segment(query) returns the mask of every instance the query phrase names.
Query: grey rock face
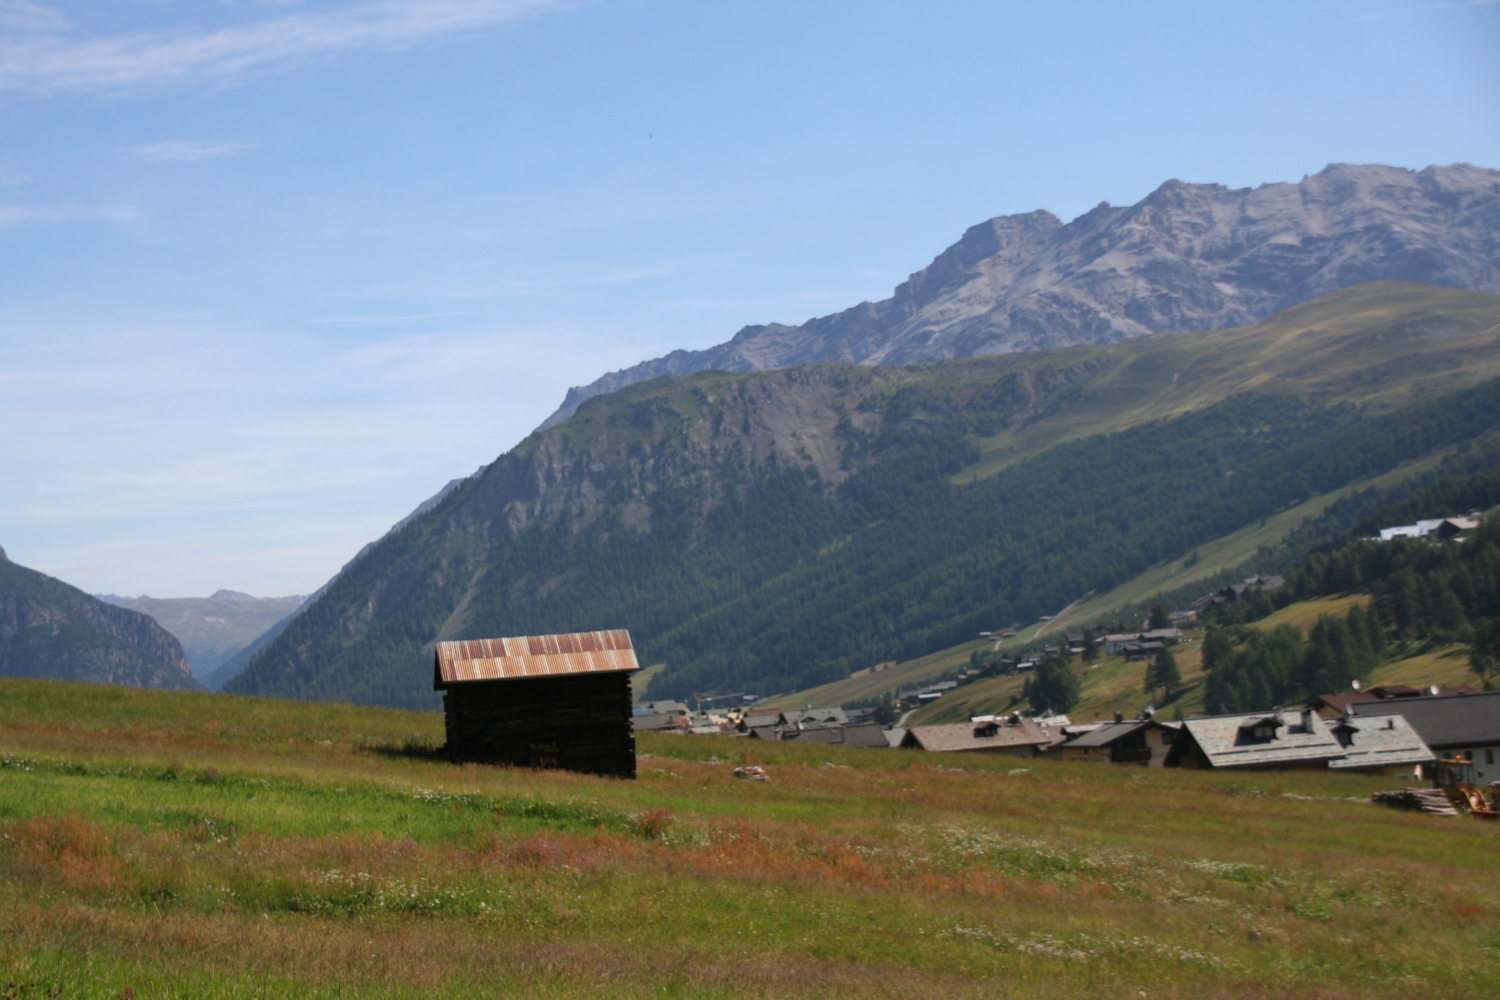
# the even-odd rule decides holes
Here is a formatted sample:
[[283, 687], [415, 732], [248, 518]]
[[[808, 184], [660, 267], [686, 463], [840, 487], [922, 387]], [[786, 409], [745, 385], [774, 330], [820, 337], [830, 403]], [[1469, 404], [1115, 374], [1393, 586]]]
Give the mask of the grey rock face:
[[1218, 329], [1246, 325], [1341, 288], [1378, 280], [1416, 281], [1446, 287], [1500, 291], [1500, 172], [1462, 164], [1416, 171], [1377, 165], [1332, 165], [1299, 183], [1266, 184], [1252, 190], [1169, 181], [1133, 207], [1102, 205], [1066, 224], [1045, 211], [995, 218], [972, 228], [955, 244], [896, 289], [892, 298], [795, 325], [747, 326], [726, 343], [703, 351], [677, 351], [572, 389], [544, 428], [570, 416], [583, 400], [652, 377], [705, 370], [754, 371], [828, 361], [873, 365], [907, 363], [1114, 341], [1147, 333]]
[[115, 595], [94, 595], [104, 602], [148, 615], [180, 641], [194, 676], [201, 682], [237, 653], [302, 605], [305, 600], [302, 596], [260, 598], [230, 590], [221, 590], [207, 598], [181, 598], [123, 597]]
[[179, 642], [150, 617], [136, 611], [108, 604], [60, 581], [7, 561], [0, 563], [0, 676], [44, 678], [144, 687], [198, 690]]

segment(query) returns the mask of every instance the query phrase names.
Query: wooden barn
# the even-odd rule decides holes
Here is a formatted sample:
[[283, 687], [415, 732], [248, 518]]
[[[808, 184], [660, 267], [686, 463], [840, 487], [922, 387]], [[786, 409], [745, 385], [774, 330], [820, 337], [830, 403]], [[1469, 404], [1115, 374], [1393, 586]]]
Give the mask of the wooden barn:
[[447, 749], [453, 760], [565, 769], [610, 776], [635, 778], [635, 743], [632, 735], [630, 673], [639, 667], [627, 630], [440, 642], [435, 649], [434, 688], [443, 691]]

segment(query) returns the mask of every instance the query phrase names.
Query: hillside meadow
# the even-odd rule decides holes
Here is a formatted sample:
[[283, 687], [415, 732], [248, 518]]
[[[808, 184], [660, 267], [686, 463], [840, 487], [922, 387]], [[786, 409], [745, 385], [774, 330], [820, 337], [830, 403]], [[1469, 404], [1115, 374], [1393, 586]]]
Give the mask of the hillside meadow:
[[[1500, 995], [1498, 828], [1391, 811], [1366, 800], [1390, 781], [1316, 771], [1227, 775], [644, 734], [638, 781], [445, 763], [435, 752], [442, 719], [426, 713], [6, 679], [0, 682], [0, 953], [5, 997], [881, 997], [1454, 998]], [[740, 762], [765, 764], [771, 784], [737, 781], [730, 772]]]

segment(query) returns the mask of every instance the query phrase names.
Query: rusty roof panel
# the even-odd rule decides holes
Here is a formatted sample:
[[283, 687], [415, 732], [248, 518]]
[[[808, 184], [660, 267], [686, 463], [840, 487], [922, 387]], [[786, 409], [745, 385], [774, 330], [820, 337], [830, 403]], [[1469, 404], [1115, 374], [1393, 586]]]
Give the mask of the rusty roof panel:
[[440, 690], [454, 683], [635, 670], [639, 667], [628, 632], [624, 630], [442, 642], [436, 645], [434, 688]]

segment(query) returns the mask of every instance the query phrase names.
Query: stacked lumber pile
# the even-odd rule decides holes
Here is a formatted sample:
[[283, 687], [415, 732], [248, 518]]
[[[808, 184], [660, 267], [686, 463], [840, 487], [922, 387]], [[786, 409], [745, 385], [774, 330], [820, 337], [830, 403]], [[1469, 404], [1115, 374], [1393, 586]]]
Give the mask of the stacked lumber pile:
[[1396, 808], [1422, 811], [1431, 815], [1446, 816], [1460, 815], [1442, 789], [1407, 788], [1398, 790], [1375, 792], [1371, 797], [1373, 801], [1386, 804]]

